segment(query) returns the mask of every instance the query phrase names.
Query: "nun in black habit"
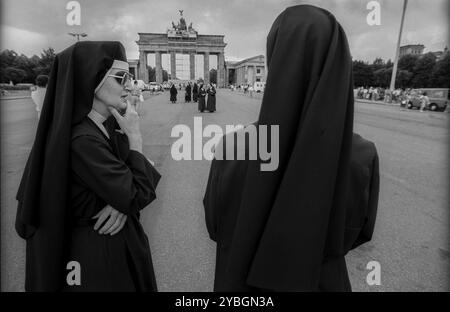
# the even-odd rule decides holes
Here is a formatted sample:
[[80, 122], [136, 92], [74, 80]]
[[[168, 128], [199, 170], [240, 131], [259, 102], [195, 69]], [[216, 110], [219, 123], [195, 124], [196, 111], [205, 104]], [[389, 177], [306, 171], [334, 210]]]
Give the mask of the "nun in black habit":
[[185, 102], [189, 103], [191, 100], [191, 85], [192, 84], [188, 83], [185, 89]]
[[[236, 132], [227, 135], [216, 148], [215, 158], [212, 162], [204, 203], [206, 224], [211, 239], [217, 242], [216, 265], [214, 291], [351, 291], [344, 255], [351, 249], [371, 239], [375, 221], [378, 196], [378, 158], [374, 144], [353, 133], [353, 95], [352, 62], [345, 33], [331, 13], [313, 6], [301, 5], [288, 8], [277, 17], [267, 37], [267, 55], [268, 77], [262, 105], [256, 126], [279, 125], [279, 167], [273, 171], [261, 171], [262, 160], [220, 160], [225, 153], [223, 143], [234, 135], [235, 148], [239, 148]], [[248, 141], [243, 147], [248, 151]]]
[[[148, 239], [139, 221], [139, 212], [155, 199], [155, 190], [161, 176], [143, 154], [137, 114], [126, 100], [128, 93], [126, 89], [130, 79], [124, 47], [118, 42], [95, 42], [83, 41], [75, 44], [58, 54], [54, 61], [34, 144], [26, 165], [17, 196], [19, 202], [16, 219], [16, 229], [19, 235], [27, 241], [25, 291], [157, 291]], [[69, 261], [77, 261], [80, 265], [80, 285], [69, 285], [65, 279], [69, 272], [66, 268]]]
[[197, 102], [198, 98], [198, 87], [197, 83], [194, 83], [192, 91], [193, 101], [196, 102]]
[[210, 112], [215, 112], [216, 110], [216, 91], [215, 87], [211, 84], [210, 84], [208, 89], [207, 92], [208, 93], [206, 110], [207, 110]]
[[203, 112], [206, 108], [206, 98], [207, 92], [203, 84], [202, 83], [199, 87], [198, 96], [198, 108], [199, 112]]
[[174, 84], [173, 83], [170, 89], [170, 100], [172, 103], [176, 103], [177, 99], [177, 94], [178, 92]]

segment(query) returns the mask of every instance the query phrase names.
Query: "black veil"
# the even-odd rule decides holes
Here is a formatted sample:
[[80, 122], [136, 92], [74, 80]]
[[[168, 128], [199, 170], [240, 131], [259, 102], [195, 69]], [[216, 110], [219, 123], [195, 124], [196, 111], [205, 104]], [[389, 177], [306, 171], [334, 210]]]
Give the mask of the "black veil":
[[[16, 232], [27, 241], [26, 256], [26, 274], [25, 289], [37, 291], [58, 290], [63, 280], [62, 274], [65, 267], [63, 263], [64, 247], [67, 242], [66, 224], [68, 220], [70, 169], [70, 143], [72, 127], [80, 122], [91, 111], [94, 95], [94, 91], [112, 65], [114, 60], [127, 61], [123, 45], [118, 42], [96, 42], [82, 41], [69, 47], [57, 55], [53, 64], [34, 143], [24, 171], [17, 195], [18, 205], [16, 220]], [[107, 124], [112, 125], [114, 120], [109, 119]]]
[[345, 210], [352, 141], [353, 121], [353, 95], [352, 62], [346, 37], [342, 28], [331, 13], [313, 6], [301, 5], [288, 8], [277, 17], [267, 37], [267, 59], [268, 73], [266, 86], [257, 125], [279, 125], [279, 168], [274, 171], [260, 171], [260, 162], [249, 162], [243, 192], [243, 197], [237, 219], [228, 262], [228, 270], [235, 276], [246, 276], [245, 284], [260, 288], [282, 291], [291, 290], [314, 290], [318, 288], [322, 261], [327, 255], [344, 255]]

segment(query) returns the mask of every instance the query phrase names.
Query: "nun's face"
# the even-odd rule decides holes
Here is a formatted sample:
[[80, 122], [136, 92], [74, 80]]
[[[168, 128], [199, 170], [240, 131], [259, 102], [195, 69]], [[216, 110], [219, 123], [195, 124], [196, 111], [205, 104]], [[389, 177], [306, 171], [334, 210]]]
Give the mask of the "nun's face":
[[[122, 85], [122, 80], [118, 77], [122, 77], [127, 72], [121, 69], [112, 69], [109, 75], [104, 83], [96, 93], [96, 97], [108, 107], [112, 107], [119, 111], [124, 111], [127, 106], [127, 99], [131, 85], [131, 81], [125, 79]], [[111, 77], [116, 75], [117, 77]]]

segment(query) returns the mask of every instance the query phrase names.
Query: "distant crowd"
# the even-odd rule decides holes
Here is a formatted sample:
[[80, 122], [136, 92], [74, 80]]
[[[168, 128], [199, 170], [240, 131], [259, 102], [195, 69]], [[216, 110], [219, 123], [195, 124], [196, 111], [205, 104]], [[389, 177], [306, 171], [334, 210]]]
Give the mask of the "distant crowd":
[[375, 101], [382, 101], [390, 103], [393, 102], [400, 102], [404, 100], [411, 94], [412, 90], [411, 88], [403, 89], [399, 88], [392, 91], [388, 88], [374, 87], [360, 87], [355, 90], [355, 98], [359, 99], [363, 99]]
[[249, 97], [253, 97], [254, 93], [259, 92], [264, 92], [264, 85], [258, 88], [255, 88], [253, 85], [249, 84], [243, 84], [239, 85], [231, 84], [230, 83], [229, 88], [232, 91], [238, 91], [251, 96]]

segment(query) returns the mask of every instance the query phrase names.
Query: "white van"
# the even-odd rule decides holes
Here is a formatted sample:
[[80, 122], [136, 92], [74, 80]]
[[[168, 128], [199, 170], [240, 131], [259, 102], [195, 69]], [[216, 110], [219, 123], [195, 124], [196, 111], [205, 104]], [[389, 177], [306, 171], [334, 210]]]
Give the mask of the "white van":
[[265, 87], [265, 82], [255, 82], [253, 88], [254, 91], [257, 92], [263, 92]]

